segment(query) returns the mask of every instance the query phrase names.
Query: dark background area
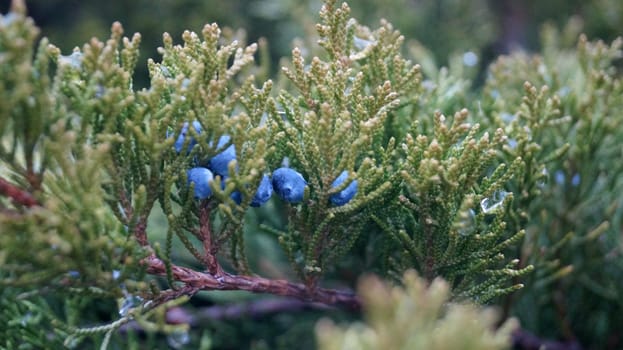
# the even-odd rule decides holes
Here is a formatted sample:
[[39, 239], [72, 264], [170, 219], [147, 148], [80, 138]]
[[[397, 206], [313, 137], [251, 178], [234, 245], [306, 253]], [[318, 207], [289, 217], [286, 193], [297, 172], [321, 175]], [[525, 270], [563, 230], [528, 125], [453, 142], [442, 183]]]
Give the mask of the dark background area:
[[[148, 58], [159, 60], [156, 48], [160, 45], [163, 32], [169, 32], [178, 43], [182, 32], [187, 29], [200, 32], [204, 24], [216, 22], [222, 27], [245, 30], [250, 43], [261, 37], [268, 39], [272, 63], [272, 71], [277, 73], [279, 59], [290, 54], [293, 39], [315, 31], [313, 27], [322, 2], [318, 0], [299, 1], [295, 0], [133, 0], [82, 1], [78, 0], [26, 0], [29, 12], [45, 36], [62, 50], [63, 54], [69, 54], [74, 47], [80, 46], [94, 36], [104, 40], [108, 37], [111, 23], [119, 20], [129, 37], [135, 32], [142, 33], [142, 63]], [[381, 18], [386, 18], [410, 40], [417, 40], [430, 50], [439, 64], [445, 64], [450, 54], [470, 50], [484, 58], [484, 63], [515, 48], [534, 50], [539, 48], [539, 32], [545, 22], [561, 28], [572, 18], [581, 25], [588, 37], [610, 41], [623, 33], [623, 2], [618, 0], [603, 0], [585, 1], [575, 0], [527, 1], [509, 0], [353, 0], [348, 2], [352, 10], [352, 15], [365, 25], [375, 28]], [[139, 63], [136, 80], [138, 86], [147, 85], [147, 64]], [[10, 0], [1, 0], [0, 11], [7, 12]]]

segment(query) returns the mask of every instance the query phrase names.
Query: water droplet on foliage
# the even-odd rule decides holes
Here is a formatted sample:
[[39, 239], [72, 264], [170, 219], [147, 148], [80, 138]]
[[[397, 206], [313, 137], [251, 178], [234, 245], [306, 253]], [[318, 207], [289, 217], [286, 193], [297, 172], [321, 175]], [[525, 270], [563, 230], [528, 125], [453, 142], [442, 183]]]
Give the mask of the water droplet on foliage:
[[181, 89], [183, 90], [187, 89], [190, 84], [190, 79], [186, 78], [184, 78], [181, 83]]
[[112, 276], [113, 280], [117, 280], [120, 277], [121, 273], [119, 270], [113, 270], [112, 272]]
[[106, 91], [105, 87], [103, 85], [99, 84], [96, 86], [95, 97], [98, 98], [102, 98], [104, 95]]
[[358, 37], [354, 37], [353, 42], [355, 48], [359, 50], [363, 50], [372, 45], [376, 43], [375, 41], [364, 39]]
[[564, 97], [570, 93], [571, 92], [571, 88], [567, 86], [564, 86], [558, 90], [557, 95], [560, 97]]
[[21, 319], [20, 322], [21, 326], [25, 327], [26, 326], [28, 325], [33, 318], [33, 316], [31, 312], [27, 312]]
[[164, 66], [160, 66], [160, 69], [162, 73], [165, 77], [171, 77], [171, 74], [168, 68]]
[[509, 113], [505, 112], [502, 112], [500, 115], [501, 119], [506, 123], [510, 123], [514, 121], [516, 119], [516, 115], [514, 114]]
[[268, 114], [265, 112], [264, 112], [261, 117], [260, 120], [259, 125], [262, 126], [266, 125], [266, 123], [268, 119]]
[[303, 264], [305, 259], [303, 253], [301, 251], [297, 251], [296, 253], [295, 251], [294, 259], [297, 264]]
[[3, 27], [11, 25], [14, 21], [15, 22], [19, 17], [20, 16], [13, 12], [10, 12], [3, 16], [0, 16], [0, 27]]
[[533, 140], [532, 139], [531, 129], [527, 126], [524, 126], [524, 132], [525, 132], [527, 136], [527, 140], [529, 141]]
[[127, 316], [131, 309], [135, 308], [143, 302], [143, 300], [141, 297], [129, 294], [128, 293], [125, 297], [119, 310], [119, 315], [123, 317]]
[[537, 186], [540, 188], [544, 188], [547, 184], [549, 181], [549, 173], [547, 169], [548, 168], [543, 168], [542, 172], [541, 170], [541, 176], [538, 178], [537, 182]]
[[482, 211], [485, 213], [490, 213], [498, 208], [503, 204], [504, 200], [509, 193], [505, 191], [501, 190], [497, 190], [489, 197], [482, 199], [480, 203]]
[[68, 65], [72, 67], [77, 69], [81, 68], [83, 53], [77, 51], [67, 56], [60, 55], [59, 59], [59, 63], [62, 65]]
[[478, 62], [478, 57], [474, 52], [470, 51], [469, 51], [463, 54], [463, 62], [465, 66], [471, 67], [475, 66]]
[[437, 86], [433, 81], [429, 80], [426, 80], [422, 82], [422, 86], [425, 90], [430, 91], [434, 90]]
[[463, 212], [460, 217], [458, 232], [461, 236], [468, 236], [473, 231], [475, 223], [475, 218], [476, 214], [474, 210], [470, 208], [467, 212]]
[[173, 332], [167, 336], [167, 341], [168, 345], [175, 349], [179, 349], [181, 348], [190, 341], [190, 337], [187, 331], [176, 331], [174, 332]]

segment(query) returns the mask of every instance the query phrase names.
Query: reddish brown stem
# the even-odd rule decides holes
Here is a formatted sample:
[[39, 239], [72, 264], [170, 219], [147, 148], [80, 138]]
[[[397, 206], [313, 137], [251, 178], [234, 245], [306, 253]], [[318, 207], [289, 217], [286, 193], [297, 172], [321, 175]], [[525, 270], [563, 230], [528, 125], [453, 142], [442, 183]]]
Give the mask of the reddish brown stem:
[[[172, 265], [171, 267], [174, 280], [182, 282], [198, 290], [242, 290], [257, 293], [264, 293], [282, 296], [293, 297], [304, 301], [319, 302], [328, 305], [334, 305], [343, 307], [353, 310], [359, 310], [361, 305], [361, 301], [354, 293], [321, 288], [316, 288], [309, 290], [305, 285], [293, 283], [283, 280], [272, 280], [256, 276], [232, 275], [226, 272], [222, 272], [218, 277], [208, 273], [199, 272], [188, 268]], [[147, 267], [147, 272], [156, 275], [166, 275], [166, 269], [163, 261], [153, 255], [143, 260]]]
[[205, 255], [205, 263], [209, 273], [215, 276], [221, 276], [223, 272], [216, 257], [217, 247], [215, 246], [210, 224], [210, 209], [204, 202], [200, 210], [199, 219], [200, 221], [199, 238], [202, 242]]
[[134, 235], [138, 242], [141, 246], [145, 247], [149, 246], [149, 242], [148, 242], [146, 230], [147, 226], [147, 217], [141, 217], [138, 221], [134, 230]]
[[39, 205], [38, 201], [34, 198], [32, 194], [24, 190], [19, 188], [0, 177], [0, 194], [11, 198], [14, 202], [22, 205], [27, 207], [31, 207]]
[[[147, 229], [147, 216], [143, 214], [138, 220], [134, 229], [133, 233], [137, 241], [141, 246], [145, 247], [149, 246], [146, 229]], [[131, 203], [126, 195], [125, 191], [120, 190], [118, 194], [119, 201], [122, 207], [123, 213], [122, 213], [125, 217], [125, 223], [126, 225], [131, 221], [134, 214], [134, 211]]]

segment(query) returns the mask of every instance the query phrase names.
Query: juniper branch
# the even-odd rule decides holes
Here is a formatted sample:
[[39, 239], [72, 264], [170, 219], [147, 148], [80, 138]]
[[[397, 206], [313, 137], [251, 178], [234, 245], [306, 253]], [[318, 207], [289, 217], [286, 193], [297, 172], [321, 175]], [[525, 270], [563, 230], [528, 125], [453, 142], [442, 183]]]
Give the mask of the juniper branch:
[[219, 263], [216, 257], [216, 254], [219, 248], [213, 243], [215, 243], [211, 228], [210, 219], [210, 206], [206, 203], [202, 203], [200, 210], [199, 219], [200, 221], [199, 238], [202, 242], [204, 250], [206, 266], [211, 275], [217, 276], [221, 276], [223, 272]]
[[[180, 281], [198, 290], [240, 290], [255, 293], [264, 293], [282, 296], [293, 297], [304, 301], [319, 302], [328, 305], [334, 305], [353, 310], [359, 310], [361, 306], [360, 298], [352, 292], [320, 288], [308, 289], [305, 285], [281, 280], [272, 280], [257, 276], [239, 275], [234, 275], [224, 272], [217, 276], [172, 264], [171, 268], [174, 280]], [[153, 255], [142, 260], [149, 274], [165, 276], [166, 272], [165, 262]]]

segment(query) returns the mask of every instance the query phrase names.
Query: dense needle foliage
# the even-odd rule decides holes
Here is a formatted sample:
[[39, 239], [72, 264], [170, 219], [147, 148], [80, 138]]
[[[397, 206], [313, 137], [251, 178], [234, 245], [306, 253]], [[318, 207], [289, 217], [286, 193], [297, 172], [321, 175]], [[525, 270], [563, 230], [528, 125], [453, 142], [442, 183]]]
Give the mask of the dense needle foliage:
[[[278, 73], [271, 71], [266, 41], [247, 44], [243, 34], [208, 24], [199, 32], [184, 31], [179, 42], [165, 32], [157, 58], [140, 59], [141, 34], [125, 37], [120, 22], [113, 23], [109, 40], [92, 39], [70, 54], [49, 43], [26, 14], [25, 3], [14, 0], [8, 13], [0, 15], [0, 288], [0, 348], [185, 348], [434, 348], [493, 349], [530, 346], [540, 337], [593, 348], [622, 347], [618, 328], [623, 322], [622, 192], [623, 88], [620, 78], [621, 38], [609, 43], [588, 40], [574, 20], [561, 31], [551, 25], [543, 28], [541, 54], [518, 51], [494, 59], [479, 77], [477, 53], [449, 54], [444, 67], [420, 43], [408, 40], [385, 19], [374, 29], [356, 22], [348, 5], [329, 0], [323, 3], [314, 32], [308, 29]], [[145, 88], [135, 85], [136, 67], [147, 67], [150, 79]], [[338, 327], [326, 319], [314, 326], [321, 315], [352, 324]]]

